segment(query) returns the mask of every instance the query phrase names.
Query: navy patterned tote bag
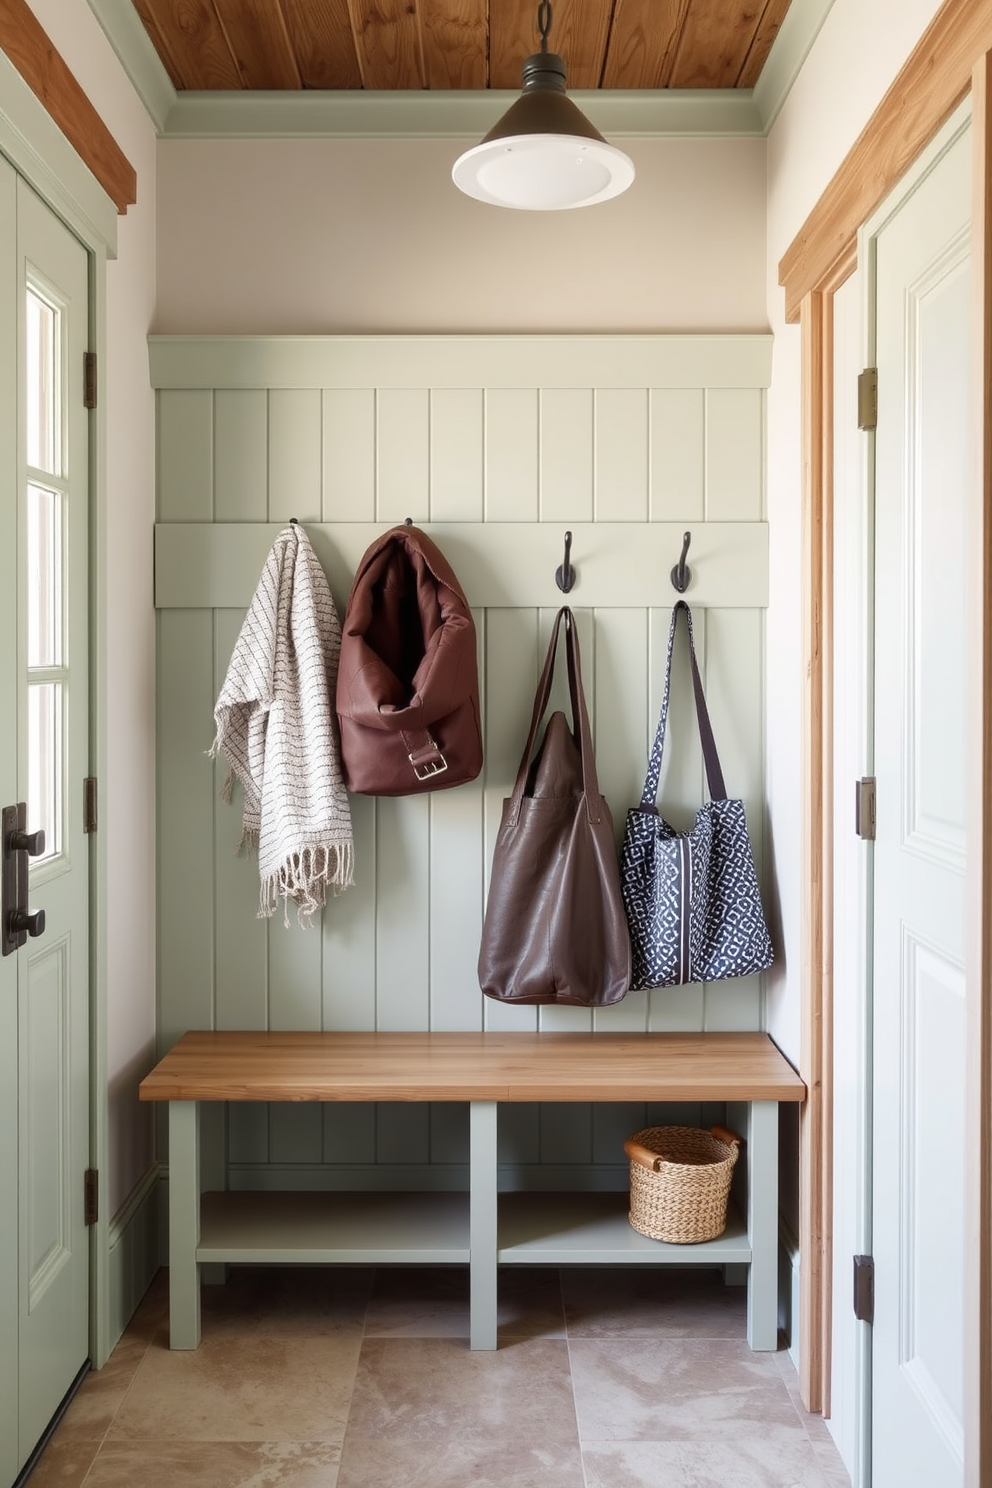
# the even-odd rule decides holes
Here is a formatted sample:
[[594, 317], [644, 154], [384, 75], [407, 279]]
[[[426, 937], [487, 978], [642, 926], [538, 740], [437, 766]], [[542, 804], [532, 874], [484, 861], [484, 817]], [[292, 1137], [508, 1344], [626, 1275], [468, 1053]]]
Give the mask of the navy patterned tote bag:
[[[640, 805], [628, 811], [620, 863], [621, 889], [631, 940], [633, 990], [709, 981], [758, 972], [772, 964], [774, 954], [763, 913], [743, 802], [727, 796], [694, 651], [691, 612], [685, 601], [678, 601], [672, 614], [662, 706]], [[679, 616], [685, 612], [697, 719], [711, 801], [700, 808], [690, 831], [676, 832], [660, 815], [656, 805], [667, 721], [674, 642]]]

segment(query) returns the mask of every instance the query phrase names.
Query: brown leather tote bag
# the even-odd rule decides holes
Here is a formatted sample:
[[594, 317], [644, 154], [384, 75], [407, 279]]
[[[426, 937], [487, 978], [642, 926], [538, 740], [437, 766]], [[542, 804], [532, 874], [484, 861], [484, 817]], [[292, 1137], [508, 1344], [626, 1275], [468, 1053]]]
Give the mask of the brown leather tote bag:
[[412, 524], [389, 529], [363, 554], [345, 609], [336, 696], [345, 783], [351, 792], [385, 796], [410, 795], [455, 786], [477, 777], [483, 765], [475, 627], [468, 602], [447, 560], [428, 536]]
[[[556, 617], [548, 655], [537, 691], [529, 735], [511, 797], [505, 800], [495, 849], [479, 962], [480, 985], [487, 996], [508, 1003], [604, 1006], [624, 998], [630, 979], [630, 944], [621, 897], [616, 844], [610, 810], [598, 787], [589, 723], [581, 682], [579, 646], [572, 612], [564, 606]], [[559, 710], [551, 715], [539, 750], [533, 755], [537, 733], [549, 699], [560, 629], [564, 623], [573, 728]]]

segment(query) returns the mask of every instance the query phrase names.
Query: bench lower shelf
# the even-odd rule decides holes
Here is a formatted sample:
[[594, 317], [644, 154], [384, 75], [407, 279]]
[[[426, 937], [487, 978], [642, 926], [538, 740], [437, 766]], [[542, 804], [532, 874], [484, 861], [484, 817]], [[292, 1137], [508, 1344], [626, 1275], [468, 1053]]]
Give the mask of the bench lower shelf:
[[[467, 1264], [471, 1258], [469, 1194], [461, 1192], [386, 1193], [235, 1191], [202, 1194], [196, 1262], [276, 1264]], [[629, 1225], [627, 1193], [516, 1193], [498, 1196], [497, 1262], [516, 1265], [642, 1264], [707, 1265], [749, 1263], [752, 1255], [744, 1221], [731, 1204], [725, 1233], [713, 1241], [690, 1245], [670, 1245], [643, 1237]]]

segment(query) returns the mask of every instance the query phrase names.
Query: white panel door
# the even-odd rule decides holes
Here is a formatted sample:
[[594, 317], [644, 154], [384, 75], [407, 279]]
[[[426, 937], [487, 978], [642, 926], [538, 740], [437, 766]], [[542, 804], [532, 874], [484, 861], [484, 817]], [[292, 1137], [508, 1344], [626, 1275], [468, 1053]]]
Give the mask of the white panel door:
[[[5, 210], [0, 215], [0, 322], [12, 333], [0, 339], [0, 377], [5, 395], [0, 434], [0, 551], [4, 552], [0, 598], [0, 679], [5, 702], [0, 712], [0, 803], [25, 803], [27, 834], [44, 833], [29, 859], [28, 908], [44, 915], [0, 959], [0, 1190], [5, 1197], [0, 1235], [0, 1483], [6, 1488], [31, 1453], [87, 1357], [89, 1249], [83, 1211], [83, 1179], [89, 1155], [88, 849], [82, 822], [82, 783], [87, 771], [89, 726], [88, 557], [89, 416], [83, 405], [83, 360], [88, 338], [88, 260], [84, 249], [22, 181], [0, 161], [0, 190]], [[10, 823], [5, 820], [3, 871], [12, 871]]]
[[877, 1280], [873, 1337], [873, 1488], [954, 1488], [963, 1481], [963, 1225], [969, 1138], [964, 1126], [965, 1014], [964, 880], [967, 825], [965, 703], [966, 660], [964, 514], [969, 471], [970, 132], [966, 129], [880, 229], [876, 241], [876, 331], [879, 386], [875, 494], [875, 743], [878, 786], [873, 967], [873, 1242]]

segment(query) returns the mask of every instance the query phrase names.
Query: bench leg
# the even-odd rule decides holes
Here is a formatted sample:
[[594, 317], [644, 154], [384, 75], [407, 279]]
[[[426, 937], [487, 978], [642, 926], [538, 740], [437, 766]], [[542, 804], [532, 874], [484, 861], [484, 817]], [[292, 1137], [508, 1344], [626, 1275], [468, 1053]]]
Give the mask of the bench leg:
[[470, 1346], [472, 1350], [495, 1349], [497, 1345], [497, 1106], [495, 1101], [472, 1101], [470, 1108]]
[[170, 1101], [169, 1106], [169, 1249], [170, 1349], [195, 1349], [200, 1343], [200, 1293], [196, 1251], [199, 1241], [199, 1220], [200, 1198], [198, 1132], [198, 1103], [193, 1101]]
[[747, 1339], [752, 1350], [775, 1351], [778, 1344], [778, 1104], [774, 1101], [751, 1102], [748, 1138], [748, 1230], [752, 1254], [748, 1285], [747, 1312]]

